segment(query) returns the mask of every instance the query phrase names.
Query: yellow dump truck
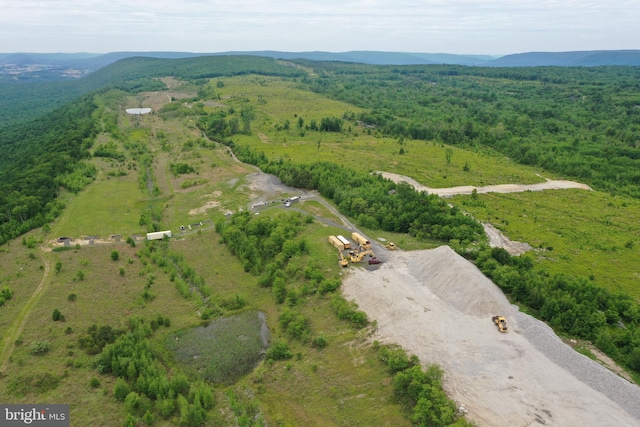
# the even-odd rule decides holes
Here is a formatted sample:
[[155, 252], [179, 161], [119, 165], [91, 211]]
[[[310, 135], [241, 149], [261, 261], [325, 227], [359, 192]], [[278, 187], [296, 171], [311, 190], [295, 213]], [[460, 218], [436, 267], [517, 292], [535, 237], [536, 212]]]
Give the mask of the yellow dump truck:
[[353, 232], [351, 236], [353, 240], [361, 246], [364, 250], [368, 250], [371, 249], [371, 242], [360, 234], [356, 232]]

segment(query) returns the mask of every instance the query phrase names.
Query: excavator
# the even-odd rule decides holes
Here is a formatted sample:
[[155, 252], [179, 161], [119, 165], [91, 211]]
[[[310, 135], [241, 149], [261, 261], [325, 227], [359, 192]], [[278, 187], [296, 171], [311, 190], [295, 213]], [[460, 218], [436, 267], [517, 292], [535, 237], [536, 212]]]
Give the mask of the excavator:
[[353, 263], [357, 263], [362, 262], [362, 261], [366, 255], [370, 255], [372, 257], [376, 256], [372, 250], [366, 250], [361, 252], [350, 251], [349, 253], [351, 262]]
[[341, 267], [343, 267], [343, 268], [348, 266], [348, 261], [344, 256], [341, 250], [338, 250], [339, 254], [339, 260], [338, 262]]

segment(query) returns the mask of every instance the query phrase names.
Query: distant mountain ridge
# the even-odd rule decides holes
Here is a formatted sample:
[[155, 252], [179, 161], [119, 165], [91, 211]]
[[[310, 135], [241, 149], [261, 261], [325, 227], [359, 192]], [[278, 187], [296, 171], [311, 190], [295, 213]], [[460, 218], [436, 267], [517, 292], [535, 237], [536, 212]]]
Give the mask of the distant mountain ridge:
[[640, 66], [640, 50], [598, 50], [594, 51], [547, 52], [531, 52], [507, 55], [488, 62], [482, 65], [501, 67], [521, 67], [544, 66], [606, 66], [610, 65], [627, 66]]
[[237, 55], [267, 57], [286, 60], [303, 59], [318, 61], [335, 61], [361, 63], [375, 65], [425, 65], [440, 64], [474, 66], [503, 67], [566, 66], [602, 66], [611, 65], [640, 66], [640, 50], [610, 50], [555, 52], [530, 52], [507, 55], [499, 57], [488, 55], [470, 55], [439, 53], [367, 51], [329, 52], [322, 51], [290, 52], [265, 50], [263, 51], [235, 51], [208, 53], [178, 52], [114, 52], [105, 54], [85, 53], [0, 53], [0, 79], [31, 81], [62, 80], [82, 77], [119, 60], [132, 57], [148, 57], [170, 59], [190, 58], [204, 56]]

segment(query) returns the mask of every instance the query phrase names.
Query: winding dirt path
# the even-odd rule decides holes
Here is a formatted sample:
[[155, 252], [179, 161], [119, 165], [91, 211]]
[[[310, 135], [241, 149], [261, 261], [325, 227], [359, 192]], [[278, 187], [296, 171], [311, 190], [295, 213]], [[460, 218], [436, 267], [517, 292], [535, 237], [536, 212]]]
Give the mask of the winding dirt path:
[[524, 185], [525, 184], [501, 184], [478, 187], [474, 186], [460, 186], [445, 188], [431, 188], [423, 185], [411, 178], [406, 176], [388, 172], [380, 171], [375, 171], [380, 175], [395, 182], [406, 182], [413, 186], [416, 190], [438, 195], [442, 197], [451, 197], [457, 195], [462, 195], [471, 194], [475, 189], [479, 194], [492, 192], [497, 193], [508, 193], [530, 191], [536, 191], [566, 189], [572, 189], [592, 190], [588, 185], [572, 181], [562, 180], [547, 180], [541, 183]]
[[35, 305], [39, 299], [49, 280], [50, 268], [50, 262], [47, 258], [48, 255], [43, 250], [44, 256], [44, 274], [38, 286], [28, 301], [16, 317], [8, 328], [2, 343], [2, 347], [0, 353], [0, 373], [6, 372], [7, 365], [15, 347], [15, 342], [19, 337], [26, 323], [30, 311]]

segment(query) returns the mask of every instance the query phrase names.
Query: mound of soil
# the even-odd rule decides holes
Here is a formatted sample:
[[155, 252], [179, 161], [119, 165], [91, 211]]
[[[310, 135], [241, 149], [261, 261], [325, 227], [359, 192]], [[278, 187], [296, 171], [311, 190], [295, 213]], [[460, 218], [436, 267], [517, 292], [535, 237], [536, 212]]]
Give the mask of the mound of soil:
[[[513, 309], [504, 295], [490, 280], [480, 273], [475, 266], [456, 254], [449, 246], [443, 246], [428, 252], [428, 256], [422, 257], [410, 257], [407, 262], [408, 271], [421, 286], [428, 286], [429, 290], [442, 300], [447, 302], [460, 311], [467, 314], [485, 318], [500, 313], [504, 314], [511, 313]], [[447, 268], [441, 268], [444, 264]]]
[[[567, 426], [640, 426], [640, 388], [632, 384], [567, 346], [544, 323], [518, 311], [517, 307], [510, 305], [500, 290], [474, 266], [446, 246], [432, 250], [409, 252], [398, 251], [385, 253], [387, 260], [378, 270], [370, 271], [355, 267], [350, 269], [342, 288], [345, 297], [356, 302], [378, 326], [373, 338], [381, 342], [397, 344], [419, 357], [424, 364], [439, 364], [445, 371], [444, 387], [449, 396], [457, 402], [469, 419], [481, 426], [517, 426], [536, 425]], [[491, 320], [492, 315], [504, 315], [509, 323], [509, 332], [501, 334]]]

